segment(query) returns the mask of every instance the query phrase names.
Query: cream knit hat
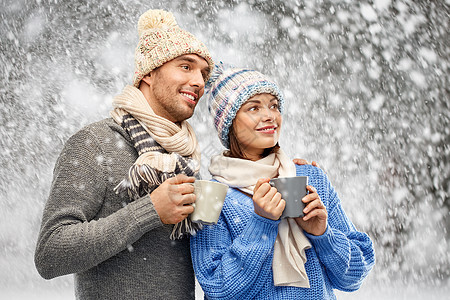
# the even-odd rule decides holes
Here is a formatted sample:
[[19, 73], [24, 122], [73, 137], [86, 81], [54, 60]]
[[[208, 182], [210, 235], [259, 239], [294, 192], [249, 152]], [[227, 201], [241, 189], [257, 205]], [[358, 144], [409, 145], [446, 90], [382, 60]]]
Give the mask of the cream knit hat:
[[214, 63], [208, 50], [205, 45], [190, 33], [180, 28], [177, 23], [172, 13], [162, 10], [149, 10], [141, 15], [138, 22], [139, 42], [135, 52], [135, 71], [133, 79], [134, 86], [138, 88], [142, 78], [153, 70], [167, 62], [179, 56], [186, 54], [196, 54], [202, 57], [207, 61], [211, 72], [213, 69]]

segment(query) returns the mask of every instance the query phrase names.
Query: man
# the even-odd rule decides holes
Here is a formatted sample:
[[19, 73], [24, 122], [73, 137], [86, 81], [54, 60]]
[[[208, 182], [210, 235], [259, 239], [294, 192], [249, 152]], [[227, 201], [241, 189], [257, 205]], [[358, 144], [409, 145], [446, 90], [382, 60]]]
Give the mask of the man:
[[161, 10], [150, 10], [140, 17], [138, 24], [140, 38], [135, 55], [135, 71], [133, 86], [126, 86], [122, 93], [114, 99], [112, 117], [87, 126], [79, 131], [68, 140], [56, 164], [50, 194], [44, 210], [42, 223], [35, 254], [35, 264], [41, 276], [47, 279], [74, 273], [75, 292], [77, 299], [195, 299], [194, 278], [189, 248], [189, 239], [176, 239], [191, 229], [186, 217], [194, 210], [190, 204], [194, 202], [193, 186], [185, 183], [194, 182], [199, 166], [198, 161], [200, 154], [194, 132], [185, 120], [192, 116], [214, 64], [206, 47], [190, 33], [178, 27], [172, 14]]

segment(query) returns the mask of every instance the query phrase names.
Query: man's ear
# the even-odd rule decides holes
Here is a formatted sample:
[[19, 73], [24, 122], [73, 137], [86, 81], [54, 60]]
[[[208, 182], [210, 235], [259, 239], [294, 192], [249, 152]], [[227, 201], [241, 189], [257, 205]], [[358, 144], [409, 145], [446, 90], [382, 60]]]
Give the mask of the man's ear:
[[151, 78], [151, 73], [150, 73], [146, 75], [142, 78], [141, 82], [142, 81], [143, 81], [148, 85], [150, 86], [151, 84], [151, 80], [150, 76]]

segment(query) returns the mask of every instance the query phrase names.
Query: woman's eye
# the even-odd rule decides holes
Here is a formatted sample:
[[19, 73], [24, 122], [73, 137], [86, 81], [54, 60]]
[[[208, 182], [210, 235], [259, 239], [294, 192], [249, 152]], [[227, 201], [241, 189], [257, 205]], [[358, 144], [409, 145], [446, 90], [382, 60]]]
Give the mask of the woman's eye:
[[255, 107], [251, 107], [247, 110], [250, 111], [255, 111], [259, 108]]

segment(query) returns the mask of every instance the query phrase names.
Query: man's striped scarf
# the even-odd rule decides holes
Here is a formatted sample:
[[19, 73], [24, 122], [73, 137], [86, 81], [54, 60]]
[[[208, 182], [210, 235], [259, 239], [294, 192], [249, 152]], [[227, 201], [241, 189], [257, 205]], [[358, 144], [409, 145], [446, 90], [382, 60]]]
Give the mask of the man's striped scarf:
[[[145, 195], [150, 193], [166, 180], [178, 174], [184, 174], [188, 176], [193, 176], [199, 179], [199, 174], [190, 167], [192, 163], [192, 158], [182, 156], [174, 152], [177, 157], [175, 169], [173, 172], [168, 172], [160, 171], [145, 164], [139, 165], [134, 163], [128, 173], [128, 177], [120, 182], [115, 189], [116, 193], [122, 193], [127, 192], [130, 198], [135, 200]], [[168, 152], [152, 138], [141, 124], [130, 114], [123, 115], [123, 120], [121, 125], [129, 135], [133, 143], [136, 150], [140, 156], [148, 152], [157, 152], [163, 154], [168, 154]], [[175, 225], [170, 238], [177, 239], [188, 233], [192, 234], [202, 226], [192, 222], [187, 218]]]

